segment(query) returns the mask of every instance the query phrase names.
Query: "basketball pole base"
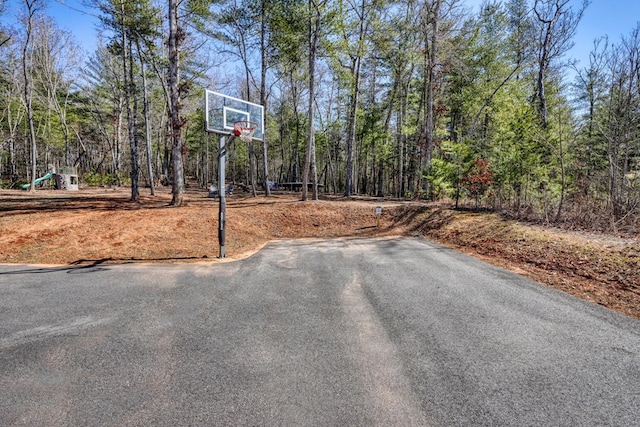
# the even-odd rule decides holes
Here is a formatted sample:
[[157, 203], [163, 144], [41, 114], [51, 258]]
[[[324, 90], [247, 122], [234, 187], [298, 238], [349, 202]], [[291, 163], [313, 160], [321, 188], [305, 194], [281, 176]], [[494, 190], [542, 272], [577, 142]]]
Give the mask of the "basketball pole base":
[[226, 199], [223, 191], [220, 195], [219, 215], [218, 217], [219, 221], [218, 238], [220, 251], [219, 254], [219, 258], [225, 258], [226, 256], [225, 246], [226, 228]]

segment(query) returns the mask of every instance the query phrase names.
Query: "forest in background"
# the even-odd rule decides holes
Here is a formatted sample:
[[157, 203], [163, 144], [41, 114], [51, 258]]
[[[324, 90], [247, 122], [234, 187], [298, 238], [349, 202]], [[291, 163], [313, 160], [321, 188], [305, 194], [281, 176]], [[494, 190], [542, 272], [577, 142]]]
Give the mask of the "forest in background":
[[[488, 1], [474, 14], [460, 0], [277, 0], [88, 0], [102, 27], [95, 52], [82, 52], [73, 37], [43, 13], [45, 0], [23, 0], [19, 26], [0, 28], [0, 180], [5, 189], [31, 182], [55, 168], [76, 167], [83, 184], [130, 186], [132, 200], [160, 183], [173, 185], [173, 204], [179, 207], [187, 176], [204, 189], [216, 180], [218, 136], [204, 132], [204, 89], [210, 89], [266, 106], [265, 143], [233, 144], [228, 155], [227, 181], [246, 184], [254, 193], [269, 193], [267, 182], [309, 182], [331, 193], [449, 201], [466, 206], [490, 208], [510, 215], [580, 228], [634, 233], [640, 224], [640, 25], [619, 40], [596, 39], [587, 64], [577, 64], [567, 55], [588, 0], [577, 7], [567, 0], [518, 0]], [[316, 199], [318, 187], [312, 184], [312, 197]]]

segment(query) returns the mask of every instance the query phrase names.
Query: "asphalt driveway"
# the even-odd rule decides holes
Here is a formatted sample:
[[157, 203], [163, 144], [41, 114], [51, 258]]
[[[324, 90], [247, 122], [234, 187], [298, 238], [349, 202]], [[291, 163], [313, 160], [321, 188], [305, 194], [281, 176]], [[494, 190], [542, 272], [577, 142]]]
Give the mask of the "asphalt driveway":
[[246, 425], [285, 426], [536, 425], [640, 425], [640, 323], [424, 240], [401, 238], [273, 242], [247, 260], [225, 263], [193, 265], [98, 265], [87, 267], [0, 266], [0, 425], [110, 425], [127, 426]]

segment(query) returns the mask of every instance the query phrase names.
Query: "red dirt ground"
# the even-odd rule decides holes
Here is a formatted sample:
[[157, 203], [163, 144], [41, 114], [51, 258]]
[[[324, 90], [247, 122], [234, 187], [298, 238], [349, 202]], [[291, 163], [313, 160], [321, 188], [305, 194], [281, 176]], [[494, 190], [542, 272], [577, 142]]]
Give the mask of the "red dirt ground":
[[[397, 236], [422, 236], [468, 253], [553, 287], [640, 320], [640, 240], [565, 231], [504, 220], [497, 215], [454, 211], [447, 206], [404, 201], [361, 198], [324, 197], [321, 201], [300, 202], [298, 194], [277, 194], [267, 198], [236, 194], [227, 198], [227, 260], [240, 259], [254, 252], [272, 239]], [[218, 201], [207, 197], [207, 191], [190, 189], [185, 196], [186, 206], [179, 208], [169, 207], [170, 190], [162, 187], [156, 196], [143, 195], [138, 202], [129, 202], [129, 189], [84, 188], [77, 192], [42, 190], [32, 193], [16, 190], [0, 190], [0, 263], [70, 265], [74, 264], [146, 262], [224, 262], [218, 258], [217, 225]], [[378, 225], [375, 210], [377, 206], [384, 208]]]

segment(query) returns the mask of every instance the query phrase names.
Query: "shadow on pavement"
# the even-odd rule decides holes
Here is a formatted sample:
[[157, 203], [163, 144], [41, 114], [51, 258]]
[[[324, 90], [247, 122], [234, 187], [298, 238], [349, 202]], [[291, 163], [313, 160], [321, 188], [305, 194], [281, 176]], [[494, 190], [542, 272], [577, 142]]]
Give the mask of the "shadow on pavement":
[[66, 266], [56, 266], [19, 269], [11, 271], [0, 271], [0, 275], [13, 275], [36, 274], [40, 274], [65, 271], [69, 274], [77, 274], [90, 273], [104, 270], [108, 270], [102, 265], [114, 265], [140, 263], [173, 262], [180, 261], [191, 261], [208, 259], [207, 255], [200, 257], [176, 257], [156, 258], [152, 259], [146, 258], [107, 258], [96, 260], [78, 260]]

